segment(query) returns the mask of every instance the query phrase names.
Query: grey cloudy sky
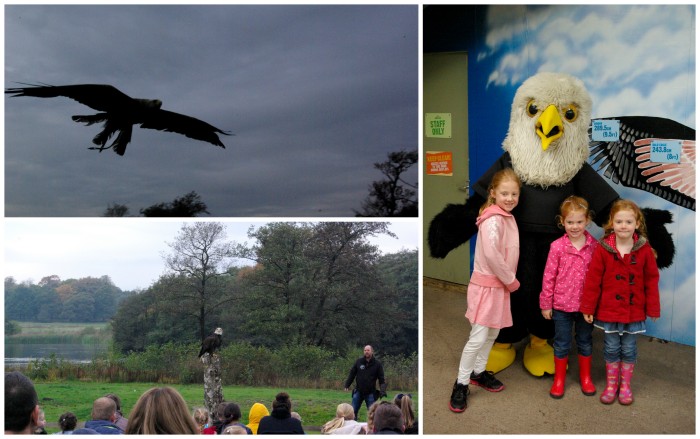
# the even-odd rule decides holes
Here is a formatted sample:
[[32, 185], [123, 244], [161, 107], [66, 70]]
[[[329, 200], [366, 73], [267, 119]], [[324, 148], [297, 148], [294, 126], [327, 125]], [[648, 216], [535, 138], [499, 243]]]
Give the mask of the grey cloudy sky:
[[[213, 217], [351, 217], [367, 195], [370, 183], [383, 177], [372, 165], [385, 160], [389, 152], [418, 149], [418, 5], [318, 5], [223, 5], [211, 6], [155, 5], [92, 6], [88, 5], [5, 5], [5, 88], [23, 83], [59, 85], [89, 83], [111, 84], [132, 97], [162, 99], [164, 109], [196, 117], [236, 135], [222, 138], [226, 149], [171, 133], [136, 128], [125, 155], [87, 150], [100, 127], [75, 124], [70, 116], [96, 112], [68, 98], [41, 99], [25, 97], [5, 98], [5, 217], [100, 216], [111, 203], [128, 205], [131, 214], [157, 203], [168, 202], [193, 190], [199, 194]], [[418, 168], [406, 180], [418, 182]]]
[[[5, 219], [3, 278], [11, 276], [18, 282], [29, 281], [36, 283], [46, 276], [57, 275], [62, 279], [109, 276], [116, 286], [124, 290], [147, 288], [165, 272], [163, 256], [172, 252], [168, 244], [175, 241], [184, 222], [180, 220], [136, 218], [74, 218], [70, 219], [56, 218]], [[418, 220], [398, 219], [389, 223], [389, 228], [397, 237], [382, 235], [369, 238], [369, 242], [377, 246], [383, 254], [419, 249], [420, 233]], [[266, 221], [255, 222], [234, 220], [221, 220], [226, 226], [227, 241], [252, 244], [247, 235], [250, 226], [256, 229], [264, 225]], [[249, 261], [238, 261], [238, 265], [249, 264]]]

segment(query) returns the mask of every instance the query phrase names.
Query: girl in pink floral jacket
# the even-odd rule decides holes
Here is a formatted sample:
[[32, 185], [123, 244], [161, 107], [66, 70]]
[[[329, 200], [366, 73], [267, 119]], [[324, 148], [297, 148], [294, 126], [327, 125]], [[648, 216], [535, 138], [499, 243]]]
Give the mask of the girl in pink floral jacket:
[[586, 273], [594, 251], [598, 244], [586, 228], [593, 218], [587, 200], [577, 196], [569, 196], [560, 204], [560, 214], [557, 219], [560, 225], [565, 231], [565, 235], [552, 242], [544, 272], [540, 297], [540, 307], [544, 318], [554, 322], [555, 333], [553, 342], [555, 373], [553, 384], [550, 390], [550, 396], [557, 399], [563, 398], [569, 354], [575, 329], [575, 337], [578, 354], [579, 376], [582, 392], [588, 396], [596, 394], [596, 390], [590, 375], [591, 370], [592, 340], [593, 325], [585, 320], [580, 310], [580, 305]]
[[516, 222], [511, 212], [518, 204], [521, 184], [520, 180], [512, 169], [508, 168], [495, 173], [489, 187], [489, 198], [482, 207], [477, 221], [478, 231], [474, 261], [474, 270], [471, 276], [467, 294], [468, 304], [466, 316], [471, 323], [471, 333], [462, 353], [458, 375], [453, 387], [449, 407], [454, 412], [463, 412], [467, 407], [468, 384], [474, 384], [492, 392], [502, 391], [504, 387], [492, 372], [486, 371], [486, 365], [491, 348], [501, 328], [513, 325], [510, 309], [510, 293], [518, 289], [520, 284], [515, 276], [519, 255], [519, 237]]

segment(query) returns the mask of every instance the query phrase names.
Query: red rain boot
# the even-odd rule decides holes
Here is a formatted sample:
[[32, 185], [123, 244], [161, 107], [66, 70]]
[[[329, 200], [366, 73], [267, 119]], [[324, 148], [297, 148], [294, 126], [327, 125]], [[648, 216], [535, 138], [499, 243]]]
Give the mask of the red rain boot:
[[631, 381], [634, 371], [635, 363], [626, 363], [622, 362], [621, 365], [620, 377], [621, 377], [620, 387], [618, 401], [623, 405], [629, 405], [633, 403], [633, 396], [631, 388]]
[[567, 368], [568, 361], [568, 357], [560, 358], [554, 356], [555, 373], [554, 378], [553, 384], [550, 390], [550, 395], [552, 398], [559, 399], [563, 397], [565, 389], [565, 383]]
[[580, 381], [581, 389], [584, 394], [588, 396], [596, 395], [596, 389], [590, 375], [591, 369], [591, 364], [592, 356], [585, 356], [579, 355], [578, 358]]
[[618, 392], [619, 381], [620, 367], [620, 362], [610, 363], [606, 363], [606, 387], [600, 397], [600, 401], [605, 404], [610, 404], [614, 402]]

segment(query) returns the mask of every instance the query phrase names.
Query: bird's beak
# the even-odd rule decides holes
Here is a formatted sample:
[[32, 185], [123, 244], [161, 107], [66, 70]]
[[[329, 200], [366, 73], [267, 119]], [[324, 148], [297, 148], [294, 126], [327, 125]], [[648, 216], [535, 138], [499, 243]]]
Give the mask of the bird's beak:
[[552, 142], [562, 136], [564, 128], [561, 118], [557, 109], [554, 105], [549, 105], [537, 120], [536, 127], [536, 132], [542, 140], [542, 148], [545, 152]]

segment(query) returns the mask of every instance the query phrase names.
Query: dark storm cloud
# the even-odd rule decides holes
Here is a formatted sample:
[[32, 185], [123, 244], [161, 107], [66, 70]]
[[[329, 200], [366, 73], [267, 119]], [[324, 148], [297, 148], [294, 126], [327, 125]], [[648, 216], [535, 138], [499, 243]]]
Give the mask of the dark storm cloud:
[[[19, 82], [53, 84], [108, 83], [133, 97], [162, 99], [164, 109], [191, 115], [236, 135], [222, 138], [226, 150], [175, 134], [137, 128], [124, 156], [87, 150], [100, 127], [86, 127], [71, 121], [70, 116], [95, 112], [69, 99], [5, 98], [5, 216], [100, 216], [109, 203], [126, 204], [133, 212], [196, 190], [214, 216], [352, 216], [367, 194], [370, 183], [383, 177], [372, 165], [385, 160], [388, 152], [417, 148], [418, 82], [418, 6], [329, 5], [325, 6], [5, 6], [5, 87]], [[407, 181], [417, 181], [417, 168]]]

